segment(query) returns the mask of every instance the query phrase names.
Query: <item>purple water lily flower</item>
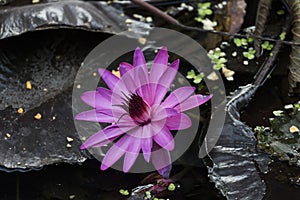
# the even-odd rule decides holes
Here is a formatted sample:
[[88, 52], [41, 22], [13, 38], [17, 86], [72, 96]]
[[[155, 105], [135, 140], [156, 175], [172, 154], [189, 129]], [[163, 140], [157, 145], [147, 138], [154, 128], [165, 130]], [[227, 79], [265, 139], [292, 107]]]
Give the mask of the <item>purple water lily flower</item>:
[[168, 56], [167, 47], [162, 47], [156, 56], [149, 74], [144, 56], [140, 48], [135, 48], [133, 65], [124, 62], [120, 64], [119, 68], [120, 72], [120, 78], [116, 76], [106, 69], [100, 68], [99, 73], [107, 85], [109, 89], [100, 87], [95, 91], [89, 91], [82, 94], [81, 98], [87, 104], [93, 107], [94, 109], [80, 113], [76, 117], [77, 120], [111, 123], [111, 125], [96, 133], [90, 137], [82, 144], [81, 149], [93, 147], [100, 147], [115, 141], [102, 160], [101, 169], [104, 170], [110, 167], [125, 154], [124, 160], [123, 171], [128, 172], [136, 160], [141, 151], [145, 159], [148, 163], [151, 159], [153, 164], [160, 174], [167, 178], [170, 172], [171, 166], [170, 151], [174, 150], [174, 139], [171, 130], [182, 130], [191, 127], [191, 119], [183, 112], [207, 102], [212, 96], [205, 96], [194, 93], [195, 88], [190, 86], [182, 87], [175, 90], [165, 97], [176, 75], [179, 65], [179, 59], [175, 61], [168, 66]]

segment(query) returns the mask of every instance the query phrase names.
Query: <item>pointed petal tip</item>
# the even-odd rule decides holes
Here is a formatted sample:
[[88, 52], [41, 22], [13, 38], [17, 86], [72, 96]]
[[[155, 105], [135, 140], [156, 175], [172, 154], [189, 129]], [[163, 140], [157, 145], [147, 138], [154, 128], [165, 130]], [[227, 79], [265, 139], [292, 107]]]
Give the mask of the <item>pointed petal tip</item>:
[[141, 66], [146, 67], [146, 63], [144, 55], [141, 49], [142, 48], [137, 47], [134, 52], [133, 61], [133, 66], [136, 67]]
[[167, 166], [163, 168], [157, 170], [160, 175], [164, 177], [162, 178], [168, 179], [169, 178], [172, 167], [171, 163], [170, 165]]
[[84, 144], [83, 144], [80, 146], [80, 150], [85, 150], [86, 148]]
[[213, 96], [212, 94], [208, 95], [202, 95], [202, 99], [206, 100], [205, 101], [204, 103], [210, 100]]
[[176, 70], [177, 71], [179, 67], [180, 61], [180, 59], [177, 59], [171, 63], [170, 66], [172, 68]]
[[77, 120], [82, 120], [83, 119], [81, 113], [80, 113], [76, 115], [75, 115], [74, 119]]
[[163, 50], [167, 51], [167, 47], [166, 46], [162, 46], [161, 50]]
[[143, 153], [145, 161], [148, 163], [150, 162], [151, 153]]
[[128, 173], [131, 168], [131, 166], [124, 165], [126, 164], [124, 163], [123, 167], [123, 171], [124, 173]]
[[109, 168], [109, 167], [105, 165], [102, 163], [100, 169], [103, 171]]
[[100, 75], [101, 77], [102, 75], [105, 71], [106, 70], [102, 68], [98, 68], [98, 72]]

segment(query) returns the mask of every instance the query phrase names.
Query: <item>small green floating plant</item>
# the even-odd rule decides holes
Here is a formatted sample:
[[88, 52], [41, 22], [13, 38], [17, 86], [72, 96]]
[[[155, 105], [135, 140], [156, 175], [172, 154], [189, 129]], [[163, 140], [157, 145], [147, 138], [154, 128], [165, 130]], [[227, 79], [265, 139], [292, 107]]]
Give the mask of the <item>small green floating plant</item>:
[[227, 59], [225, 58], [226, 54], [225, 52], [222, 52], [220, 48], [216, 48], [214, 49], [209, 51], [208, 53], [208, 57], [212, 60], [213, 66], [213, 67], [215, 70], [219, 70], [223, 68], [223, 66], [224, 68], [227, 62]]
[[200, 22], [208, 15], [212, 15], [213, 13], [214, 12], [210, 9], [211, 3], [209, 2], [206, 2], [202, 3], [198, 3], [198, 17], [197, 17], [194, 19], [198, 22]]
[[255, 58], [255, 54], [256, 52], [253, 48], [249, 48], [247, 52], [243, 52], [243, 56], [249, 60], [251, 60]]
[[282, 32], [279, 36], [280, 40], [283, 40], [281, 41], [285, 40], [286, 34], [286, 32]]
[[195, 84], [199, 84], [203, 79], [204, 77], [204, 73], [200, 73], [196, 75], [194, 70], [192, 70], [188, 72], [186, 78], [189, 79], [193, 79], [193, 81]]
[[274, 45], [272, 44], [268, 41], [263, 41], [265, 42], [261, 44], [261, 46], [262, 48], [267, 50], [270, 51], [273, 49]]
[[247, 46], [248, 44], [248, 43], [247, 39], [243, 38], [234, 38], [233, 41], [237, 47]]

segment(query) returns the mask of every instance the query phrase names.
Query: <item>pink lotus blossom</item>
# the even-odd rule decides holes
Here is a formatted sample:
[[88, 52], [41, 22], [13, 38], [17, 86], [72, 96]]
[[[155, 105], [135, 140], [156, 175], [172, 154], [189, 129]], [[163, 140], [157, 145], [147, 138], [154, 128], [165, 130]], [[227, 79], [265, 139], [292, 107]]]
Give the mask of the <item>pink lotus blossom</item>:
[[107, 152], [101, 164], [101, 169], [105, 170], [110, 167], [125, 154], [123, 167], [123, 171], [128, 173], [141, 151], [145, 160], [149, 162], [151, 158], [153, 164], [160, 174], [167, 178], [170, 172], [171, 166], [170, 151], [174, 150], [174, 139], [171, 130], [181, 130], [189, 128], [191, 125], [190, 117], [182, 112], [198, 106], [208, 101], [211, 97], [198, 94], [194, 94], [195, 88], [190, 86], [182, 87], [175, 90], [165, 97], [175, 77], [179, 66], [179, 58], [168, 66], [168, 56], [167, 47], [162, 47], [156, 56], [149, 73], [144, 56], [140, 48], [135, 48], [133, 65], [123, 62], [119, 66], [120, 74], [120, 78], [116, 76], [106, 69], [100, 68], [99, 73], [107, 85], [109, 89], [100, 87], [95, 91], [90, 91], [83, 93], [81, 97], [84, 102], [94, 109], [80, 113], [76, 117], [77, 120], [81, 120], [106, 123], [112, 123], [110, 125], [91, 136], [82, 144], [81, 149], [93, 147], [101, 147], [114, 141], [115, 142]]

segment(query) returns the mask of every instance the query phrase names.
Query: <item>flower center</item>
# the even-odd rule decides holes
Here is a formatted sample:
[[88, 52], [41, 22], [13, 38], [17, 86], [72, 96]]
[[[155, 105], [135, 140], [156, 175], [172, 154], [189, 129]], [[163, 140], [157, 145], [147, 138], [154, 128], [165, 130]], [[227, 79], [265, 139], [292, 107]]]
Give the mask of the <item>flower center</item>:
[[131, 94], [129, 99], [128, 108], [129, 114], [132, 119], [139, 125], [142, 126], [147, 124], [151, 122], [150, 115], [150, 109], [146, 102], [137, 94]]

